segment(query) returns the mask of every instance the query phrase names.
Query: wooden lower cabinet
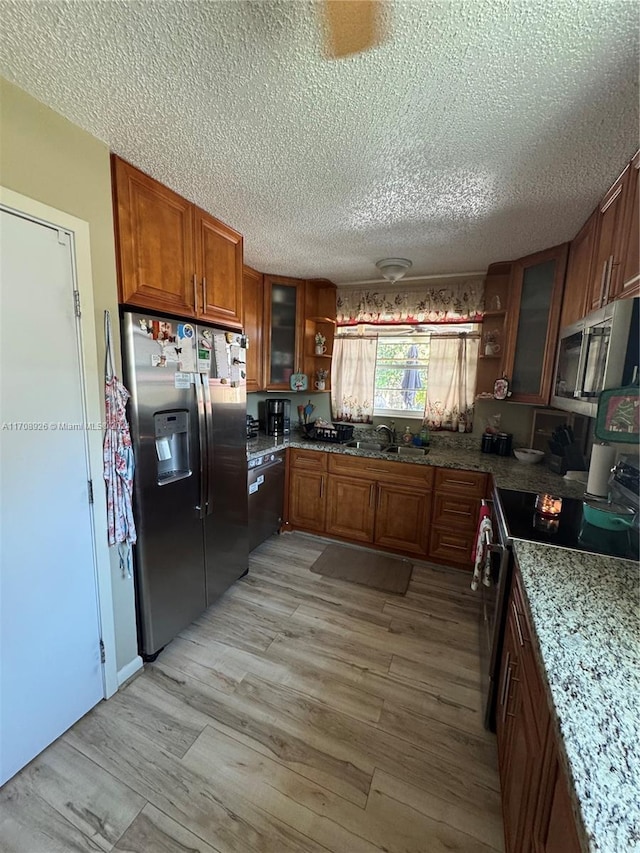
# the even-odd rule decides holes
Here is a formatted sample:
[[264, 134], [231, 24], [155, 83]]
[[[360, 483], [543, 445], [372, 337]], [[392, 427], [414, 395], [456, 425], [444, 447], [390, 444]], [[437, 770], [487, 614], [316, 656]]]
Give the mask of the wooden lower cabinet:
[[577, 831], [570, 797], [568, 780], [561, 764], [554, 738], [549, 736], [545, 758], [545, 773], [542, 783], [534, 827], [533, 842], [531, 848], [534, 853], [580, 853], [581, 847]]
[[417, 487], [378, 483], [375, 522], [375, 544], [387, 548], [400, 550], [422, 556], [427, 554], [431, 505], [431, 494]]
[[487, 474], [477, 472], [442, 468], [436, 470], [434, 480], [434, 491], [428, 554], [429, 558], [434, 561], [472, 570], [473, 566], [471, 557], [475, 540], [481, 499], [487, 492]]
[[475, 538], [480, 499], [486, 493], [487, 475], [483, 473], [449, 469], [311, 450], [292, 448], [289, 452], [289, 505], [287, 522], [290, 527], [322, 533], [361, 544], [372, 544], [383, 549], [434, 560], [458, 567], [472, 568], [471, 553]]
[[532, 646], [532, 633], [525, 609], [520, 576], [516, 568], [510, 596], [500, 675], [496, 720], [506, 853], [580, 853], [581, 849], [572, 808], [566, 776], [559, 761], [557, 742], [542, 680]]
[[332, 535], [364, 543], [371, 543], [373, 540], [376, 492], [376, 481], [333, 475], [329, 479], [327, 493], [326, 532]]
[[325, 487], [326, 474], [322, 472], [291, 470], [289, 485], [289, 524], [295, 527], [317, 532], [324, 532], [326, 508]]
[[399, 462], [295, 449], [290, 450], [290, 462], [288, 523], [291, 527], [322, 533], [362, 544], [373, 544], [385, 549], [426, 557], [428, 547], [433, 469]]

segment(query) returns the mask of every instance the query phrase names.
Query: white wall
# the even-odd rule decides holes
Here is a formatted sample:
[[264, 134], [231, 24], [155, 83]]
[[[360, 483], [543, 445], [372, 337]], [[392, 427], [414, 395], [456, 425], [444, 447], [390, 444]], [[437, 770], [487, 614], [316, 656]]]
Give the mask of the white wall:
[[[90, 227], [95, 317], [98, 336], [98, 366], [104, 365], [103, 313], [106, 308], [111, 311], [115, 337], [119, 341], [117, 292], [109, 152], [105, 145], [0, 77], [0, 184], [17, 192], [87, 221]], [[133, 581], [122, 576], [116, 555], [111, 556], [117, 668], [125, 671], [138, 655]], [[88, 379], [97, 383], [103, 399], [103, 376], [96, 375]], [[97, 533], [107, 537], [106, 530]]]

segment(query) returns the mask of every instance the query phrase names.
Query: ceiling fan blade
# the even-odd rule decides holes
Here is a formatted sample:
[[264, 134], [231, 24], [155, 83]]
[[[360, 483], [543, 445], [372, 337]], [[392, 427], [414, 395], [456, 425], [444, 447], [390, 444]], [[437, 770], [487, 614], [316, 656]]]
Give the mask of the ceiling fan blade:
[[381, 42], [383, 38], [381, 15], [381, 0], [324, 0], [324, 8], [327, 27], [327, 51], [332, 58], [340, 58], [367, 50]]

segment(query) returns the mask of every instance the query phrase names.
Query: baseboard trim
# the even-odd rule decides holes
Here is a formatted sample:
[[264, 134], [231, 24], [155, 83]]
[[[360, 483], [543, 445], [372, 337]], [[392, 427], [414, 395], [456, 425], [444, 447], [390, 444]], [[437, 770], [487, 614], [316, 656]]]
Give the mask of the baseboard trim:
[[120, 687], [143, 667], [143, 659], [139, 656], [137, 656], [117, 672], [117, 677], [118, 687]]

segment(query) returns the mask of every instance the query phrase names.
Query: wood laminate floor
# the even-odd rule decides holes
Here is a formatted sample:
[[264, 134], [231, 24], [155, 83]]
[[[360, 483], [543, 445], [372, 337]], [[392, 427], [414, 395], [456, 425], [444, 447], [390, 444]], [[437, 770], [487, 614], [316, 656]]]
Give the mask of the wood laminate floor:
[[0, 791], [0, 849], [5, 853], [57, 853], [61, 851], [114, 851], [132, 853], [301, 853], [418, 853], [503, 851], [495, 737], [483, 729], [480, 693], [478, 595], [470, 591], [468, 574], [426, 565], [416, 566], [407, 595], [391, 595], [313, 574], [308, 570], [327, 543], [314, 537], [294, 534], [272, 538], [252, 554], [249, 573], [113, 698], [98, 705]]

